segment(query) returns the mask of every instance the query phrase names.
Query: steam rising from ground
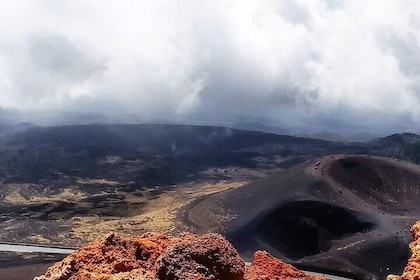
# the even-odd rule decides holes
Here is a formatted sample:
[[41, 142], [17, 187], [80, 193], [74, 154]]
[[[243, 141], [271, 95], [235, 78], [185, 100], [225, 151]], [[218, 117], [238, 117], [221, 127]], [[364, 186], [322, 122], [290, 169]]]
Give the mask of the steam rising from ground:
[[420, 4], [415, 1], [303, 0], [227, 1], [223, 0], [207, 1], [161, 1], [36, 1], [1, 1], [0, 9], [0, 107], [44, 111], [49, 110], [105, 113], [109, 115], [135, 114], [145, 119], [157, 118], [217, 122], [236, 122], [240, 117], [258, 118], [296, 125], [320, 125], [330, 129], [338, 125], [353, 126], [363, 122], [363, 129], [384, 126], [401, 127], [401, 123], [411, 128], [420, 122]]

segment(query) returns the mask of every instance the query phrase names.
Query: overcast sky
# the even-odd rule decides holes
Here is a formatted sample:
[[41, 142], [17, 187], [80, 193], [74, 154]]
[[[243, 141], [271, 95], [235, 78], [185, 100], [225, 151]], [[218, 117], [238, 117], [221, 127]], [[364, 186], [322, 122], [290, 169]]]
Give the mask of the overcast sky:
[[398, 129], [420, 127], [420, 2], [399, 0], [276, 0], [238, 1], [220, 0], [87, 1], [83, 0], [40, 1], [0, 0], [0, 108], [45, 111], [75, 111], [114, 114], [135, 114], [146, 119], [170, 119], [206, 121], [215, 123], [236, 122], [242, 118], [249, 120], [266, 120], [271, 124], [313, 125], [333, 130], [338, 126]]

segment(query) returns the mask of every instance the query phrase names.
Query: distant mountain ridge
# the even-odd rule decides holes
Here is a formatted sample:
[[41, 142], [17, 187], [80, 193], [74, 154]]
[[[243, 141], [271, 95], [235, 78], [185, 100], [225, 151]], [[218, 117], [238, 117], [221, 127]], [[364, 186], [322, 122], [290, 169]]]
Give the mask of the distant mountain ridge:
[[287, 168], [315, 157], [335, 153], [367, 154], [402, 158], [416, 162], [420, 162], [420, 137], [413, 134], [398, 134], [368, 142], [352, 143], [342, 143], [308, 138], [241, 130], [223, 127], [158, 124], [118, 125], [80, 125], [45, 127], [34, 126], [30, 124], [22, 124], [13, 130], [8, 129], [1, 140], [0, 153], [0, 175], [12, 182], [30, 182], [53, 176], [51, 170], [82, 176], [86, 172], [100, 175], [118, 176], [118, 168], [104, 170], [104, 166], [100, 163], [111, 157], [117, 158], [123, 163], [119, 165], [123, 173], [127, 170], [134, 170], [125, 178], [134, 180], [147, 178], [147, 182], [168, 182], [183, 173], [182, 168], [204, 170], [212, 166], [259, 167], [264, 168]]
[[401, 134], [395, 134], [385, 137], [377, 139], [371, 141], [372, 144], [381, 146], [384, 150], [388, 151], [390, 155], [396, 156], [400, 156], [404, 158], [408, 159], [416, 163], [420, 163], [420, 136], [416, 134], [410, 133], [403, 133]]

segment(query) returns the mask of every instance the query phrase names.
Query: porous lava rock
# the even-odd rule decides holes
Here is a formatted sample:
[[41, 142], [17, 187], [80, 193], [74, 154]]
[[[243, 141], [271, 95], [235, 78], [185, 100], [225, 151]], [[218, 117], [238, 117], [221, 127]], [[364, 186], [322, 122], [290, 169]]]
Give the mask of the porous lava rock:
[[390, 275], [387, 278], [387, 280], [411, 280], [420, 279], [420, 220], [412, 226], [411, 231], [412, 236], [413, 240], [409, 245], [412, 254], [408, 261], [408, 263], [403, 272], [402, 276]]
[[211, 233], [200, 236], [189, 233], [183, 233], [178, 237], [169, 237], [165, 235], [156, 233], [149, 233], [133, 237], [122, 237], [111, 233], [74, 252], [61, 261], [50, 267], [44, 275], [34, 278], [34, 280], [179, 280], [268, 280], [284, 279], [319, 280], [326, 278], [310, 276], [263, 251], [259, 251], [255, 254], [253, 264], [247, 268], [234, 247], [224, 238], [218, 234]]
[[[69, 279], [74, 280], [90, 279], [91, 280], [122, 279], [143, 279], [147, 280], [156, 279], [154, 271], [154, 265], [158, 257], [160, 256], [171, 241], [166, 235], [152, 233], [148, 233], [141, 236], [124, 238], [111, 233], [74, 252], [62, 261], [55, 264], [49, 268], [45, 275], [35, 278], [35, 280], [65, 280]], [[136, 278], [131, 276], [136, 274]], [[130, 278], [125, 277], [129, 274]]]
[[293, 266], [282, 261], [274, 257], [267, 252], [263, 251], [257, 251], [254, 255], [253, 262], [250, 266], [246, 268], [245, 280], [295, 280], [299, 279], [316, 280], [321, 280], [326, 278], [317, 276], [310, 276], [299, 270]]
[[192, 234], [184, 234], [177, 239], [167, 247], [165, 251], [157, 261], [157, 274], [160, 279], [170, 280], [174, 279], [221, 280], [242, 280], [244, 275], [245, 268], [245, 264], [238, 254], [235, 248], [220, 235], [212, 233], [197, 237]]

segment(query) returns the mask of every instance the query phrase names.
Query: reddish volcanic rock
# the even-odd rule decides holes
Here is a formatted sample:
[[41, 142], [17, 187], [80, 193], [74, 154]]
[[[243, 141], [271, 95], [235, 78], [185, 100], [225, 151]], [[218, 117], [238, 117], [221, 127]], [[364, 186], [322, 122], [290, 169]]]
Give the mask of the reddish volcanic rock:
[[258, 251], [254, 257], [254, 263], [247, 268], [234, 247], [219, 234], [208, 234], [201, 236], [185, 233], [181, 234], [178, 238], [171, 238], [165, 235], [153, 233], [148, 233], [141, 236], [131, 237], [121, 237], [113, 234], [109, 234], [76, 251], [62, 261], [51, 266], [45, 274], [33, 280], [176, 280], [180, 279], [189, 280], [262, 280], [289, 279], [316, 280], [325, 278], [309, 276], [295, 268], [273, 257], [266, 252]]
[[[124, 279], [125, 274], [120, 272], [129, 272], [143, 277], [133, 278], [129, 279], [156, 279], [154, 271], [154, 265], [157, 259], [168, 245], [170, 240], [167, 236], [159, 234], [146, 234], [138, 237], [126, 238], [116, 236], [111, 233], [78, 250], [64, 259], [64, 260], [50, 267], [44, 276], [37, 277], [36, 280], [45, 280], [49, 279], [60, 280], [65, 280], [69, 279], [73, 280], [86, 279], [98, 280], [113, 279]], [[120, 273], [122, 277], [116, 278]]]
[[198, 237], [192, 234], [183, 234], [179, 239], [167, 247], [165, 251], [159, 259], [157, 263], [157, 272], [159, 279], [166, 279], [170, 280], [174, 279], [221, 280], [239, 280], [243, 279], [245, 268], [245, 264], [234, 247], [225, 239], [221, 235], [215, 234], [208, 234]]
[[299, 270], [291, 265], [284, 262], [272, 256], [268, 253], [264, 251], [257, 251], [254, 255], [254, 257], [252, 265], [246, 268], [245, 280], [285, 280], [320, 280], [325, 279], [324, 277], [314, 276], [310, 276]]
[[408, 261], [408, 263], [403, 272], [402, 276], [390, 275], [387, 278], [387, 280], [413, 280], [420, 279], [420, 220], [413, 225], [411, 229], [411, 233], [414, 241], [409, 244], [410, 249], [412, 253], [412, 255]]

